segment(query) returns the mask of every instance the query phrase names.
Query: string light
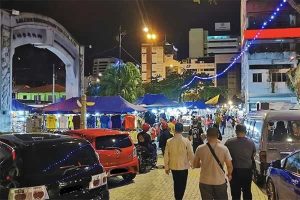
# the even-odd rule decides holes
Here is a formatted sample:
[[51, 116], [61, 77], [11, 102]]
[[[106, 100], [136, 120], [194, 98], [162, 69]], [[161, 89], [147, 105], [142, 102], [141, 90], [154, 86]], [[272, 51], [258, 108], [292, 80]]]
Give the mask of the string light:
[[195, 79], [202, 80], [208, 80], [215, 79], [224, 74], [232, 67], [233, 67], [243, 54], [247, 52], [254, 42], [259, 36], [263, 30], [272, 20], [276, 18], [277, 15], [280, 10], [280, 7], [284, 7], [283, 6], [287, 1], [288, 0], [283, 0], [276, 8], [272, 15], [265, 21], [263, 23], [260, 30], [258, 31], [254, 37], [242, 50], [238, 56], [234, 58], [232, 62], [221, 72], [218, 74], [212, 76], [206, 77], [204, 77], [194, 76], [192, 80], [186, 84], [182, 86], [182, 89], [184, 89], [188, 87], [189, 85], [193, 83]]

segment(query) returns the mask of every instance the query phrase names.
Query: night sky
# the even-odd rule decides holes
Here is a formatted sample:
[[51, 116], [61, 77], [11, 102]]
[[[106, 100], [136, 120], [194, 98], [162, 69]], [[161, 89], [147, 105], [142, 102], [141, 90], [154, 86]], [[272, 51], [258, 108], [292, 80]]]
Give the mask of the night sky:
[[[210, 35], [218, 35], [225, 34], [240, 35], [240, 0], [218, 0], [218, 5], [209, 5], [206, 0], [202, 0], [200, 5], [192, 2], [192, 0], [87, 0], [83, 1], [67, 0], [54, 1], [46, 0], [37, 0], [33, 1], [23, 0], [0, 0], [0, 7], [7, 9], [15, 9], [21, 12], [32, 12], [48, 16], [54, 19], [64, 26], [75, 38], [80, 43], [84, 45], [92, 45], [94, 48], [86, 50], [86, 74], [90, 73], [92, 58], [96, 56], [104, 57], [105, 56], [118, 56], [117, 42], [115, 38], [118, 33], [119, 25], [128, 33], [123, 39], [123, 46], [136, 60], [140, 62], [140, 46], [141, 42], [145, 41], [145, 36], [142, 31], [142, 27], [146, 24], [154, 30], [159, 36], [159, 40], [163, 40], [166, 34], [168, 42], [172, 43], [179, 49], [178, 58], [181, 59], [188, 57], [188, 32], [190, 28], [197, 27], [202, 27], [208, 30]], [[52, 67], [54, 63], [59, 76], [58, 80], [63, 84], [64, 80], [64, 74], [63, 63], [53, 54], [46, 50], [38, 49], [28, 45], [17, 48], [13, 60], [13, 75], [18, 84], [40, 85], [51, 82]], [[231, 32], [214, 32], [214, 22], [231, 22]], [[135, 61], [123, 51], [122, 58], [126, 61]]]

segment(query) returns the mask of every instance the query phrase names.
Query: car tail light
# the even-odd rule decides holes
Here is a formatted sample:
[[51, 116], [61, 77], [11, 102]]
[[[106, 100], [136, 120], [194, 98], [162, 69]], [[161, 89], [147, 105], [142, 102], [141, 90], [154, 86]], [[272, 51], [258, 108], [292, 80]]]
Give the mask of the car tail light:
[[29, 199], [34, 200], [49, 199], [49, 197], [45, 186], [37, 186], [35, 187], [19, 188], [15, 188], [11, 189], [10, 188], [8, 200], [25, 200]]
[[98, 187], [108, 184], [107, 183], [107, 175], [105, 172], [103, 173], [92, 176], [92, 179], [89, 184], [89, 189], [99, 188]]
[[265, 163], [267, 162], [267, 160], [266, 156], [267, 158], [266, 151], [260, 151], [259, 155], [260, 161], [260, 162]]
[[135, 146], [134, 145], [133, 152], [133, 158], [137, 157], [137, 150]]

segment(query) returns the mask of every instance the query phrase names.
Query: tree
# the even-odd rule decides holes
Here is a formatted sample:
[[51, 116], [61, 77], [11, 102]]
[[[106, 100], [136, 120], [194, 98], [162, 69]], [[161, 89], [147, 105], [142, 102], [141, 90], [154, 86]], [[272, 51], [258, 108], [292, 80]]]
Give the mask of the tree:
[[138, 97], [143, 95], [144, 91], [142, 87], [142, 81], [140, 72], [138, 68], [133, 63], [129, 62], [127, 62], [127, 63], [116, 66], [117, 65], [112, 65], [107, 68], [104, 73], [101, 79], [100, 86], [101, 86], [101, 90], [100, 94], [104, 96], [112, 96], [119, 95], [121, 96], [130, 102], [134, 102]]
[[89, 86], [87, 88], [87, 96], [99, 96], [100, 94], [100, 90], [101, 92], [100, 87], [100, 83], [91, 83], [93, 84], [89, 84]]

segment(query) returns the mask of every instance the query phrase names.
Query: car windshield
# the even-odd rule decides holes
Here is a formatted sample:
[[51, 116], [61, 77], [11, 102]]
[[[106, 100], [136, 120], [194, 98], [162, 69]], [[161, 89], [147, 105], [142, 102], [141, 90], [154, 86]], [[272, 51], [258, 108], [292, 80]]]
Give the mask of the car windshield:
[[269, 121], [268, 124], [268, 141], [281, 142], [300, 142], [300, 120], [293, 120], [289, 121], [279, 120], [277, 121]]
[[22, 160], [23, 164], [22, 165], [23, 173], [32, 174], [38, 175], [39, 173], [52, 172], [58, 169], [66, 169], [69, 165], [69, 167], [80, 166], [90, 166], [96, 163], [97, 159], [93, 149], [89, 144], [87, 146], [86, 144], [80, 145], [78, 143], [66, 142], [64, 143], [58, 143], [49, 145], [41, 144], [34, 145], [27, 148], [22, 149]]
[[96, 140], [96, 149], [99, 150], [114, 148], [123, 148], [130, 147], [132, 144], [130, 139], [128, 135], [109, 135], [111, 136], [107, 136], [97, 137]]

